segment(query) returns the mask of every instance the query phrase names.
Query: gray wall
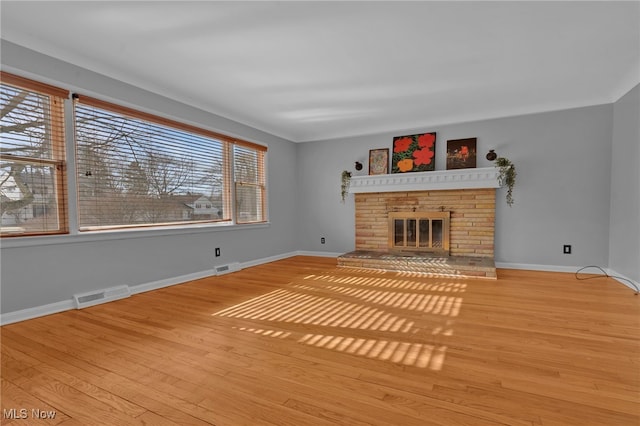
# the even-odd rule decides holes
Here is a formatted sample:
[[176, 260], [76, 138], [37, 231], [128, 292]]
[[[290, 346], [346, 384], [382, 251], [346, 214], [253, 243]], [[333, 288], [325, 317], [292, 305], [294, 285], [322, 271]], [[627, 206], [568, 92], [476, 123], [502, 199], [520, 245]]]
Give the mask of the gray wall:
[[613, 117], [613, 138], [612, 161], [610, 236], [609, 240], [610, 260], [609, 266], [615, 273], [622, 274], [638, 283], [640, 282], [640, 110], [640, 84], [624, 96], [614, 104]]
[[[298, 152], [298, 165], [301, 169], [298, 190], [298, 201], [301, 225], [298, 234], [298, 247], [303, 250], [320, 250], [334, 252], [346, 252], [354, 249], [354, 203], [352, 194], [343, 205], [339, 197], [340, 173], [345, 169], [355, 172], [353, 163], [359, 159], [366, 167], [358, 174], [366, 174], [369, 149], [391, 147], [393, 136], [436, 131], [436, 170], [445, 169], [446, 140], [478, 137], [478, 167], [494, 166], [483, 157], [489, 149], [496, 149], [498, 154], [509, 158], [516, 164], [518, 175], [514, 193], [515, 203], [510, 209], [504, 201], [505, 189], [498, 189], [496, 220], [496, 261], [501, 263], [558, 266], [571, 268], [594, 264], [606, 267], [608, 263], [609, 199], [611, 167], [612, 104], [568, 110], [466, 123], [401, 130], [391, 133], [370, 135], [338, 140], [318, 141], [300, 145]], [[572, 244], [573, 255], [562, 254], [562, 244]], [[319, 243], [322, 235], [328, 239], [324, 246]]]
[[[36, 245], [2, 242], [1, 257], [2, 312], [7, 313], [70, 299], [73, 294], [122, 284], [137, 285], [210, 270], [216, 265], [232, 262], [249, 262], [299, 250], [319, 252], [343, 253], [354, 249], [354, 202], [351, 194], [343, 204], [340, 199], [340, 172], [347, 169], [356, 174], [367, 174], [368, 150], [378, 148], [390, 148], [393, 136], [431, 131], [437, 131], [436, 169], [445, 169], [446, 140], [473, 137], [478, 137], [478, 167], [493, 166], [483, 156], [491, 148], [515, 162], [518, 173], [514, 206], [509, 208], [504, 201], [505, 189], [499, 189], [496, 217], [496, 261], [505, 264], [577, 268], [586, 265], [607, 266], [635, 280], [640, 281], [638, 261], [640, 249], [639, 212], [638, 87], [614, 104], [499, 119], [413, 129], [298, 145], [232, 121], [113, 80], [107, 77], [2, 41], [2, 64], [4, 69], [86, 94], [114, 100], [148, 111], [268, 145], [268, 174], [270, 226], [266, 227], [222, 230], [210, 229], [161, 233], [131, 233], [92, 238], [76, 236], [38, 238]], [[573, 244], [573, 255], [562, 255], [562, 244]], [[365, 166], [361, 172], [354, 172], [354, 161], [361, 161]], [[213, 259], [214, 247], [222, 247], [222, 258]], [[320, 244], [320, 237], [326, 237], [326, 244]]]
[[[117, 285], [137, 285], [210, 270], [215, 266], [231, 262], [246, 262], [292, 252], [297, 248], [293, 228], [296, 219], [295, 176], [296, 144], [243, 125], [119, 82], [104, 76], [3, 41], [2, 46], [2, 61], [3, 69], [86, 94], [116, 99], [139, 108], [267, 145], [269, 149], [267, 157], [270, 226], [264, 227], [221, 230], [204, 228], [198, 232], [122, 233], [88, 238], [84, 236], [34, 237], [37, 244], [23, 245], [23, 241], [2, 240], [1, 258], [2, 314], [67, 300], [74, 294]], [[221, 247], [222, 257], [214, 258], [214, 247]]]

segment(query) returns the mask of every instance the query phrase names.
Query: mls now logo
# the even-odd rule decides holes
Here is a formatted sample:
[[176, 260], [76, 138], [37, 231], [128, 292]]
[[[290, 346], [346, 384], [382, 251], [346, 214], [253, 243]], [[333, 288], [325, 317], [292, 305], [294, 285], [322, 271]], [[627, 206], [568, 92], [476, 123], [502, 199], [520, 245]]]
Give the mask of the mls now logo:
[[28, 418], [29, 413], [27, 409], [20, 409], [12, 408], [10, 409], [3, 409], [3, 418], [8, 419], [24, 419]]
[[51, 411], [41, 410], [36, 408], [29, 410], [25, 408], [13, 408], [9, 409], [3, 409], [3, 419], [25, 419], [29, 418], [42, 419], [54, 419], [56, 416], [56, 411]]

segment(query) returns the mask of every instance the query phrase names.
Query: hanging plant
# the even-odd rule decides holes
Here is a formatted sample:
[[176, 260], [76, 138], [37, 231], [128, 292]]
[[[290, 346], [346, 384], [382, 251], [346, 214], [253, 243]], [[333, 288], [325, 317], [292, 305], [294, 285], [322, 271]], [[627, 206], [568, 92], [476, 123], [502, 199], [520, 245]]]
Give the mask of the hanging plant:
[[344, 170], [341, 175], [341, 196], [342, 202], [344, 202], [348, 193], [351, 178], [351, 174], [348, 170]]
[[506, 203], [511, 207], [514, 201], [513, 198], [513, 189], [515, 185], [517, 173], [516, 172], [515, 165], [508, 159], [504, 157], [497, 157], [495, 160], [495, 164], [499, 169], [499, 174], [498, 179], [500, 186], [507, 186]]

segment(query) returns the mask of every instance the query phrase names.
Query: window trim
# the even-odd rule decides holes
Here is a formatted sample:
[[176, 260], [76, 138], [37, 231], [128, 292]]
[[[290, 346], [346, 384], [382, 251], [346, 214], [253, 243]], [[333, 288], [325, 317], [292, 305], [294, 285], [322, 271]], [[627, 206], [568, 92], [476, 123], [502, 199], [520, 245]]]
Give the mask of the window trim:
[[70, 91], [58, 87], [9, 73], [4, 71], [0, 71], [0, 83], [20, 88], [49, 97], [49, 109], [51, 136], [51, 142], [54, 153], [58, 153], [58, 158], [34, 158], [16, 155], [0, 155], [2, 158], [16, 162], [51, 167], [57, 170], [53, 175], [56, 194], [56, 201], [58, 225], [58, 229], [50, 231], [42, 231], [15, 233], [0, 233], [2, 239], [39, 236], [61, 235], [69, 234], [70, 230], [69, 221], [69, 206], [67, 194], [68, 188], [66, 169], [66, 139], [65, 132], [66, 120], [64, 103], [69, 97]]
[[133, 118], [144, 120], [164, 126], [172, 127], [183, 131], [195, 133], [207, 137], [261, 151], [267, 151], [269, 147], [255, 143], [232, 137], [196, 126], [156, 115], [95, 98], [74, 93], [72, 98], [84, 104]]
[[232, 230], [240, 230], [266, 228], [270, 227], [270, 222], [265, 222], [241, 224], [236, 224], [228, 222], [216, 223], [197, 223], [185, 225], [181, 224], [177, 225], [166, 226], [141, 227], [126, 229], [109, 229], [93, 231], [85, 231], [80, 233], [31, 235], [20, 238], [2, 238], [2, 248], [12, 248], [67, 244], [73, 244], [100, 241], [123, 240], [197, 234], [234, 231]]
[[[233, 195], [236, 208], [233, 210], [235, 223], [240, 224], [262, 223], [268, 221], [267, 203], [266, 164], [266, 151], [256, 151], [256, 157], [257, 175], [263, 178], [255, 182], [249, 182], [240, 180], [236, 180], [235, 163], [235, 150], [233, 150], [234, 159], [233, 164], [234, 169], [232, 174], [233, 176]], [[262, 218], [258, 220], [242, 221], [240, 218], [240, 213], [237, 207], [237, 195], [241, 187], [250, 187], [259, 189], [261, 193], [260, 202], [261, 202], [260, 209], [262, 213]]]
[[43, 94], [58, 97], [64, 99], [68, 99], [71, 91], [33, 80], [3, 71], [0, 71], [0, 81], [7, 84], [17, 86]]
[[[221, 219], [211, 220], [187, 220], [178, 222], [95, 226], [81, 226], [79, 219], [75, 231], [79, 234], [120, 230], [128, 231], [138, 229], [184, 227], [204, 225], [222, 226], [237, 225], [243, 226], [268, 223], [267, 198], [266, 154], [268, 150], [267, 146], [232, 137], [206, 129], [171, 119], [81, 94], [73, 93], [72, 96], [74, 108], [74, 113], [71, 119], [75, 125], [75, 105], [77, 101], [84, 105], [101, 109], [130, 118], [145, 121], [162, 126], [194, 134], [219, 141], [223, 144], [222, 151], [223, 173], [226, 177], [222, 180], [223, 204], [223, 211], [229, 211], [229, 216]], [[258, 185], [262, 192], [261, 199], [262, 219], [257, 221], [239, 221], [235, 197], [237, 193], [233, 167], [234, 159], [233, 146], [254, 150], [258, 153], [259, 158], [257, 171], [262, 180]], [[77, 143], [74, 132], [74, 137], [72, 149], [74, 153], [74, 165], [77, 166]], [[78, 200], [76, 200], [76, 214], [79, 210]], [[78, 193], [77, 180], [74, 190]]]
[[[56, 188], [58, 199], [58, 207], [59, 229], [55, 231], [13, 234], [7, 233], [1, 235], [2, 247], [23, 247], [58, 244], [70, 244], [90, 241], [117, 240], [223, 231], [270, 227], [267, 196], [268, 188], [266, 156], [268, 145], [252, 142], [200, 127], [96, 98], [69, 92], [69, 90], [6, 72], [0, 70], [0, 82], [30, 90], [59, 99], [55, 106], [55, 115], [59, 114], [59, 125], [53, 126], [60, 139], [59, 146], [60, 158], [52, 159], [41, 159], [17, 158], [32, 164], [40, 164], [59, 168], [56, 178]], [[222, 191], [226, 194], [223, 208], [230, 212], [229, 219], [220, 221], [190, 221], [170, 223], [165, 225], [155, 224], [118, 227], [106, 227], [99, 229], [81, 231], [78, 219], [76, 164], [76, 152], [74, 104], [73, 100], [81, 98], [84, 104], [90, 103], [94, 106], [135, 118], [143, 119], [158, 124], [212, 138], [228, 144], [227, 149], [223, 149], [223, 162], [230, 165], [228, 179], [223, 179]], [[263, 181], [261, 185], [263, 192], [263, 221], [254, 222], [236, 222], [235, 187], [233, 168], [233, 144], [262, 152], [263, 160], [260, 164]]]

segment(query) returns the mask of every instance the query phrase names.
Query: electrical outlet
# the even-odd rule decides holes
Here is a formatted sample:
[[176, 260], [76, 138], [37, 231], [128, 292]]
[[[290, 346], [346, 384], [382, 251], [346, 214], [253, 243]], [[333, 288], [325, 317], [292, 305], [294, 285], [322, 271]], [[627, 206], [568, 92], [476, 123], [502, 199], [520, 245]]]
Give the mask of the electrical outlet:
[[321, 244], [325, 244], [326, 240], [325, 241], [325, 237], [321, 237]]
[[219, 248], [215, 248], [215, 257], [220, 257], [221, 255], [221, 249]]
[[572, 246], [570, 245], [563, 245], [563, 254], [571, 254], [572, 250]]

